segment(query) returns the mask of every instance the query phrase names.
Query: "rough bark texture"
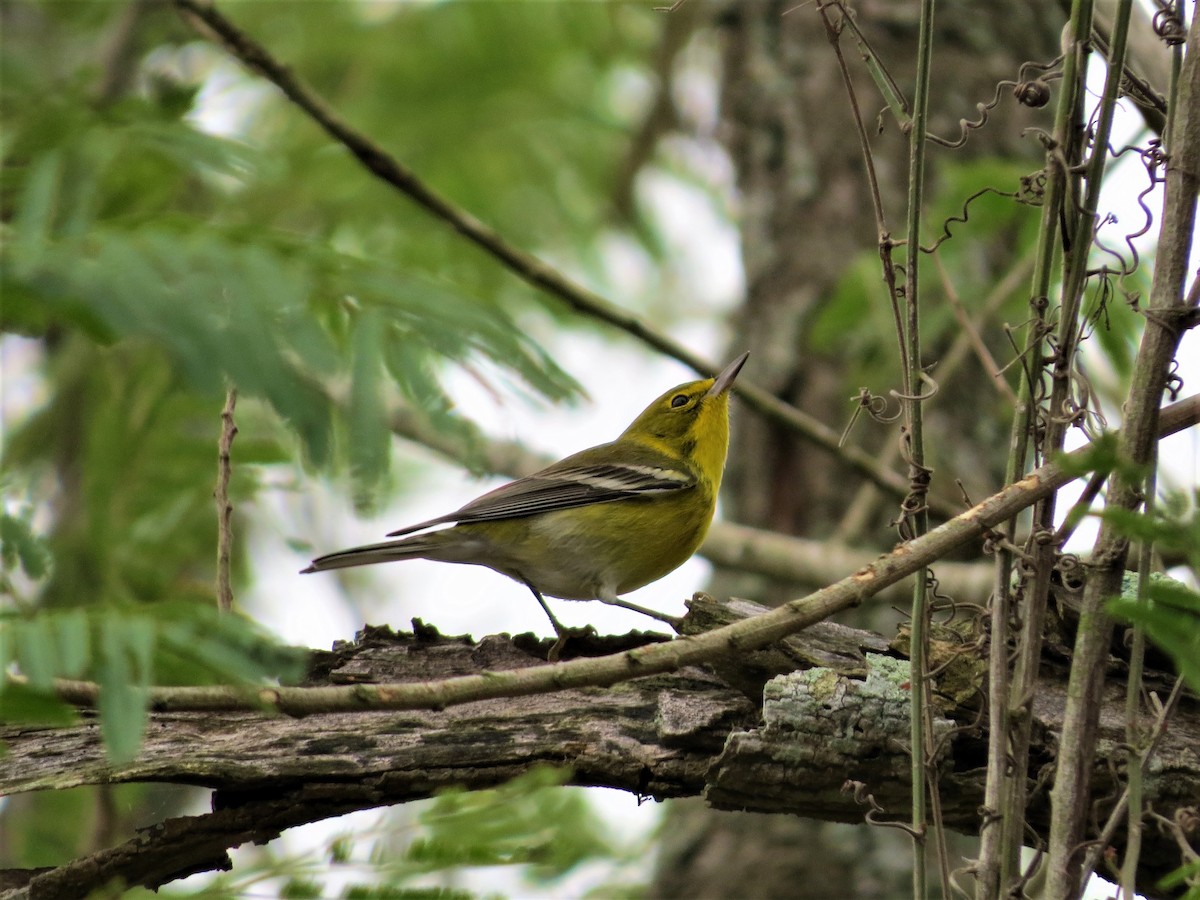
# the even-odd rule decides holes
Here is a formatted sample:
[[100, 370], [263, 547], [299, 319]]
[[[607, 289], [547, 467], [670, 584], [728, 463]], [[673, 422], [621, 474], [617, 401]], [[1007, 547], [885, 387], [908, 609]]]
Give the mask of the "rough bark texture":
[[[905, 662], [879, 635], [825, 623], [778, 647], [751, 654], [734, 687], [714, 672], [693, 668], [617, 686], [476, 703], [429, 713], [369, 713], [267, 718], [254, 714], [153, 713], [142, 752], [132, 764], [113, 769], [105, 760], [95, 721], [57, 730], [0, 729], [9, 754], [0, 761], [0, 793], [57, 789], [76, 785], [150, 781], [200, 785], [214, 790], [212, 814], [171, 819], [140, 832], [133, 840], [54, 870], [0, 872], [4, 897], [78, 897], [118, 876], [133, 884], [159, 885], [193, 872], [228, 866], [227, 850], [247, 841], [267, 841], [286, 828], [355, 810], [425, 798], [445, 785], [488, 788], [541, 764], [571, 767], [574, 784], [611, 786], [644, 797], [702, 797], [714, 807], [861, 823], [866, 810], [842, 785], [852, 778], [886, 810], [902, 811], [908, 802]], [[415, 680], [541, 663], [532, 641], [491, 636], [476, 643], [425, 632], [419, 637], [370, 628], [357, 643], [317, 657], [313, 683]], [[938, 727], [947, 737], [940, 768], [947, 822], [956, 829], [976, 829], [986, 741], [978, 726], [974, 687], [985, 663], [973, 653], [963, 653], [938, 684], [955, 697], [945, 696]], [[1200, 801], [1200, 710], [1191, 702], [1168, 735], [1149, 787], [1160, 813]], [[1038, 765], [1053, 757], [1065, 682], [1061, 667], [1051, 660], [1035, 704]], [[1113, 682], [1111, 715], [1102, 720], [1101, 759], [1123, 738], [1120, 685]], [[1145, 858], [1149, 877], [1178, 859], [1171, 841], [1152, 834]], [[1097, 772], [1096, 797], [1104, 797], [1113, 784], [1110, 771]], [[1046, 818], [1046, 796], [1038, 793], [1032, 820], [1040, 826]], [[863, 888], [873, 875], [863, 865], [854, 877]], [[833, 857], [848, 861], [845, 844]]]

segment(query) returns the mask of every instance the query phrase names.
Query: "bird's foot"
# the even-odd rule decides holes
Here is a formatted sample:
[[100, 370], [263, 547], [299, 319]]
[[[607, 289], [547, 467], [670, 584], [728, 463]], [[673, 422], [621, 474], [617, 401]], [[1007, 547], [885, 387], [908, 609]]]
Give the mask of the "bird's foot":
[[572, 639], [581, 639], [597, 636], [597, 631], [593, 626], [589, 625], [578, 627], [566, 627], [555, 621], [554, 625], [557, 635], [557, 639], [548, 652], [547, 658], [548, 662], [557, 662], [561, 655], [562, 651]]

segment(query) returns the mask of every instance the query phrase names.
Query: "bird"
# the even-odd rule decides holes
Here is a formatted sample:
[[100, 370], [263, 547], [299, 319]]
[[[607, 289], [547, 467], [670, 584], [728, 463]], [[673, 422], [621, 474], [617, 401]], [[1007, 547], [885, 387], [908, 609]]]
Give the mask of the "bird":
[[544, 597], [572, 600], [596, 600], [668, 621], [669, 617], [621, 599], [621, 595], [657, 581], [689, 559], [700, 546], [712, 520], [728, 449], [730, 389], [750, 354], [744, 352], [714, 377], [677, 385], [654, 399], [614, 441], [577, 452], [537, 472], [492, 490], [455, 511], [390, 532], [391, 540], [341, 550], [314, 559], [302, 574], [416, 558], [488, 567], [525, 585], [541, 605], [559, 638], [556, 651], [575, 630], [562, 626]]

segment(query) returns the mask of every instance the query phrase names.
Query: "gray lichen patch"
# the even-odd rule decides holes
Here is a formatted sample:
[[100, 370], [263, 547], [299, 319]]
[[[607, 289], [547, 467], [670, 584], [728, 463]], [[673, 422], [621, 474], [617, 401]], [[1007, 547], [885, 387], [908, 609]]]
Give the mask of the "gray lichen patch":
[[903, 754], [909, 737], [909, 672], [907, 662], [878, 654], [868, 654], [869, 667], [866, 680], [849, 678], [823, 668], [810, 669], [775, 678], [765, 687], [763, 712], [766, 733], [780, 736], [795, 735], [797, 739], [777, 741], [779, 757], [800, 764], [831, 764], [837, 758], [848, 759], [862, 754], [865, 742], [867, 751], [877, 754]]
[[[827, 771], [845, 772], [845, 778], [862, 781], [872, 788], [884, 782], [894, 786], [908, 783], [911, 763], [909, 754], [910, 674], [908, 661], [869, 653], [866, 679], [851, 678], [820, 667], [773, 678], [764, 689], [763, 727], [730, 735], [720, 761], [710, 770], [711, 784], [707, 797], [716, 805], [736, 808], [735, 796], [752, 786], [739, 783], [749, 771], [759, 787], [766, 782], [777, 787], [780, 809], [801, 810], [814, 800], [804, 786], [818, 781], [828, 785]], [[951, 721], [934, 716], [934, 736], [939, 737], [954, 725]], [[823, 774], [819, 779], [811, 777], [815, 771]]]

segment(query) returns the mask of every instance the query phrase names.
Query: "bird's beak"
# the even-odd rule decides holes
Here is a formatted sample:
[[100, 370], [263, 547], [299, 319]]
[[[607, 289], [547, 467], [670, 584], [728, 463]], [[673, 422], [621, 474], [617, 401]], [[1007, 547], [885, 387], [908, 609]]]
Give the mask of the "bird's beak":
[[706, 393], [707, 397], [718, 396], [726, 392], [730, 388], [749, 356], [749, 352], [745, 352], [727, 366], [714, 380], [713, 384]]

